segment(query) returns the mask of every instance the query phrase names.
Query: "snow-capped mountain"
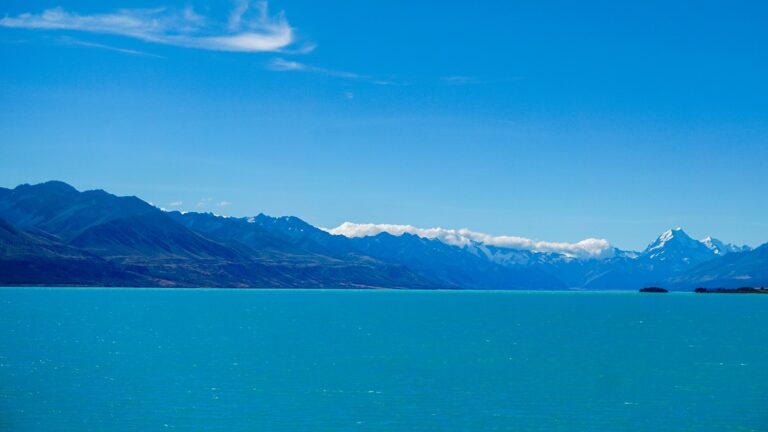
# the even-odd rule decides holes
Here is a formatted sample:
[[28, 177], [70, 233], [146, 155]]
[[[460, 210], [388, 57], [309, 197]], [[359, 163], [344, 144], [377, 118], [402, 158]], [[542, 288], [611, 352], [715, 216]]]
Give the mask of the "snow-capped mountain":
[[709, 236], [700, 241], [702, 243], [716, 254], [719, 255], [725, 255], [729, 253], [740, 252], [746, 252], [752, 249], [748, 246], [744, 245], [740, 246], [729, 243], [725, 243]]
[[678, 227], [664, 232], [652, 243], [642, 253], [641, 257], [657, 261], [677, 261], [687, 264], [695, 264], [703, 262], [713, 258], [717, 254], [703, 243], [694, 239]]

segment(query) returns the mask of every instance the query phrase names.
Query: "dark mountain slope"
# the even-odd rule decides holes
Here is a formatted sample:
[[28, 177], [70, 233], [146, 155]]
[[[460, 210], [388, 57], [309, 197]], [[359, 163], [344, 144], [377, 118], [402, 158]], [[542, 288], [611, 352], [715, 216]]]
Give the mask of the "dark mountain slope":
[[44, 236], [21, 230], [0, 219], [0, 281], [5, 285], [22, 285], [37, 284], [60, 285], [106, 285], [149, 286], [155, 284], [151, 279], [128, 271], [89, 253], [64, 245]]
[[141, 256], [149, 258], [164, 257], [195, 258], [199, 259], [214, 258], [233, 260], [245, 259], [244, 255], [226, 246], [210, 240], [176, 223], [166, 215], [159, 211], [141, 215], [112, 219], [103, 223], [89, 227], [68, 243], [72, 245], [106, 257], [125, 256]]
[[502, 266], [469, 249], [452, 246], [435, 239], [425, 239], [408, 233], [397, 237], [387, 233], [382, 233], [375, 236], [349, 239], [359, 251], [382, 261], [399, 263], [408, 266], [418, 273], [429, 277], [437, 281], [440, 288], [507, 289], [561, 289], [565, 286], [560, 280], [536, 268], [523, 266]]
[[698, 287], [713, 288], [736, 288], [746, 286], [757, 287], [768, 286], [768, 242], [751, 251], [730, 253], [717, 260], [713, 260], [700, 265], [678, 276], [672, 277], [666, 281], [668, 285], [678, 287], [682, 289], [690, 289]]
[[65, 241], [71, 240], [89, 228], [115, 219], [139, 216], [160, 211], [136, 197], [117, 197], [100, 190], [80, 192], [63, 182], [52, 181], [36, 185], [21, 185], [0, 195], [0, 213], [10, 223], [21, 228], [33, 227], [56, 235]]
[[[262, 215], [257, 218], [260, 222], [195, 214], [166, 213], [134, 197], [118, 197], [102, 191], [80, 192], [62, 182], [48, 182], [37, 185], [23, 185], [11, 190], [0, 188], [0, 217], [6, 217], [15, 224], [79, 255], [101, 260], [101, 265], [107, 264], [121, 274], [130, 274], [156, 285], [169, 286], [254, 287], [430, 287], [434, 284], [399, 264], [384, 263], [365, 256], [346, 256], [343, 260], [338, 253], [313, 240], [316, 235], [332, 247], [335, 241], [347, 241], [314, 228], [297, 218], [272, 218]], [[44, 249], [37, 246], [29, 247], [29, 262], [47, 262]], [[38, 266], [29, 271], [42, 283], [55, 283], [42, 267]], [[2, 282], [15, 280], [8, 273]], [[20, 263], [7, 267], [21, 269]], [[124, 279], [116, 279], [114, 283], [124, 283]]]
[[243, 253], [266, 259], [276, 255], [295, 256], [306, 255], [307, 251], [293, 245], [267, 231], [258, 224], [254, 223], [253, 218], [233, 218], [217, 216], [210, 213], [183, 213], [176, 211], [167, 213], [172, 219], [187, 228], [199, 234], [217, 241]]
[[343, 259], [359, 256], [359, 252], [348, 238], [338, 235], [334, 235], [315, 227], [299, 218], [291, 216], [283, 217], [271, 217], [260, 213], [252, 221], [281, 241], [307, 252]]
[[428, 277], [417, 274], [401, 263], [388, 263], [362, 254], [354, 249], [349, 239], [339, 236], [334, 236], [316, 228], [296, 217], [273, 218], [262, 214], [254, 218], [228, 218], [211, 214], [171, 212], [170, 216], [184, 226], [202, 235], [227, 245], [252, 257], [254, 261], [290, 275], [290, 286], [325, 287], [382, 287], [403, 288], [407, 287], [432, 288], [437, 284]]
[[65, 183], [53, 181], [37, 185], [23, 185], [0, 195], [0, 215], [11, 223], [22, 228], [39, 230], [59, 238], [63, 242], [105, 257], [119, 256], [172, 257], [200, 258], [211, 257], [233, 259], [239, 258], [237, 252], [204, 238], [181, 226], [160, 210], [135, 197], [118, 197], [100, 190], [80, 192]]

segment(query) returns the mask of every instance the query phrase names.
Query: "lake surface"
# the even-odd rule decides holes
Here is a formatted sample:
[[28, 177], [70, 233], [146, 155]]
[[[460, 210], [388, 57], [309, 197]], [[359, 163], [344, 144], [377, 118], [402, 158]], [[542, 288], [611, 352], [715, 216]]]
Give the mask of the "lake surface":
[[0, 431], [153, 431], [158, 430], [273, 431], [768, 431], [768, 296], [616, 293], [349, 291], [79, 289], [5, 289], [0, 289]]

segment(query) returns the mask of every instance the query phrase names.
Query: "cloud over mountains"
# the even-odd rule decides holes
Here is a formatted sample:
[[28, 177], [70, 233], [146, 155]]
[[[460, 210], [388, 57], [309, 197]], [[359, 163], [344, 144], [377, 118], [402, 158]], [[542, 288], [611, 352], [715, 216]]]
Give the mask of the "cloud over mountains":
[[420, 228], [409, 225], [377, 224], [361, 224], [349, 222], [345, 222], [334, 228], [324, 228], [328, 233], [350, 237], [363, 237], [374, 236], [383, 232], [398, 236], [407, 233], [430, 239], [437, 239], [454, 246], [466, 246], [475, 242], [490, 246], [512, 249], [542, 252], [560, 253], [571, 257], [601, 259], [613, 256], [614, 249], [608, 241], [604, 239], [589, 238], [576, 243], [554, 242], [539, 241], [517, 236], [495, 236], [466, 229]]

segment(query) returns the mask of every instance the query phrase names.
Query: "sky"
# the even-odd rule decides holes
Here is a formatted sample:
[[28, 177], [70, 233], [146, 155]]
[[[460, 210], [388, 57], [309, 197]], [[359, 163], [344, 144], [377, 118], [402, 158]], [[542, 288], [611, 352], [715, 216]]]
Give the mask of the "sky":
[[681, 225], [694, 237], [714, 236], [725, 241], [756, 246], [768, 240], [768, 4], [764, 2], [475, 1], [455, 2], [292, 0], [263, 2], [133, 1], [11, 1], [0, 6], [0, 187], [60, 179], [80, 189], [103, 189], [119, 195], [136, 195], [158, 207], [235, 216], [296, 215], [317, 226], [334, 227], [347, 222], [439, 227], [563, 242], [602, 237], [621, 248], [642, 249], [665, 229]]

